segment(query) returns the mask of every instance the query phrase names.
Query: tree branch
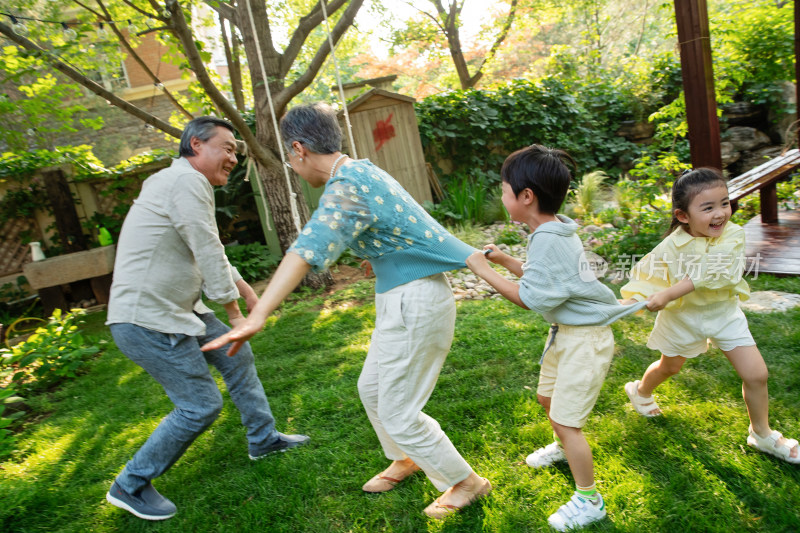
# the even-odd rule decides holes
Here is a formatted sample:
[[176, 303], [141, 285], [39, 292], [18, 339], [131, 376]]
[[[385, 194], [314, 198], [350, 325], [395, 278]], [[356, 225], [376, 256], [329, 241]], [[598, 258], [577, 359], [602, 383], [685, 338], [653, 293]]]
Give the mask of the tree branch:
[[[510, 10], [500, 34], [498, 36], [490, 49], [484, 57], [477, 69], [476, 76], [481, 72], [484, 65], [491, 60], [507, 36], [513, 24], [514, 18], [515, 18], [518, 0], [512, 0]], [[477, 78], [474, 83], [477, 83]]]
[[231, 122], [238, 131], [246, 144], [250, 152], [260, 164], [267, 166], [276, 166], [278, 162], [274, 155], [258, 142], [246, 122], [233, 106], [218, 89], [211, 79], [199, 54], [196, 44], [181, 7], [176, 0], [167, 0], [167, 10], [169, 11], [174, 33], [181, 42], [185, 56], [195, 75], [214, 104]]
[[[161, 20], [160, 14], [155, 14], [146, 11], [135, 5], [129, 0], [122, 0], [126, 5], [143, 15], [147, 17]], [[159, 12], [156, 10], [157, 13]], [[152, 3], [151, 6], [152, 8]]]
[[[192, 114], [182, 106], [156, 75], [142, 59], [116, 25], [109, 11], [101, 0], [96, 0], [105, 15], [107, 23], [125, 49], [153, 82], [156, 87], [160, 87], [163, 93], [178, 111], [190, 120], [194, 118]], [[78, 0], [73, 0], [78, 4]]]
[[[318, 2], [310, 13], [305, 16], [300, 18], [298, 25], [292, 35], [288, 44], [284, 50], [281, 61], [281, 74], [284, 78], [297, 57], [310, 33], [321, 24], [324, 18], [321, 6]], [[334, 0], [326, 4], [326, 11], [329, 19], [336, 12], [348, 1], [346, 0]], [[359, 1], [359, 7], [363, 1]]]
[[125, 100], [120, 98], [100, 85], [86, 77], [32, 41], [13, 32], [11, 28], [0, 21], [0, 33], [13, 42], [28, 50], [35, 52], [45, 59], [52, 67], [104, 99], [110, 103], [169, 135], [179, 139], [183, 131], [167, 123]]
[[234, 7], [229, 4], [222, 1], [212, 1], [204, 0], [204, 3], [209, 7], [218, 13], [220, 17], [229, 20], [233, 25], [238, 25], [238, 16]]
[[[330, 51], [330, 46], [327, 38], [320, 46], [308, 66], [305, 72], [275, 98], [276, 102], [276, 107], [281, 106], [286, 106], [291, 99], [298, 94], [312, 82], [327, 58]], [[339, 20], [331, 31], [331, 39], [335, 47], [347, 29], [351, 26], [358, 11], [362, 5], [364, 0], [350, 0], [350, 2]]]
[[228, 68], [228, 72], [231, 82], [231, 88], [238, 111], [243, 112], [245, 108], [241, 73], [241, 69], [239, 61], [238, 49], [236, 46], [236, 38], [235, 30], [231, 26], [231, 39], [233, 43], [233, 51], [229, 41], [224, 17], [221, 13], [219, 16], [221, 35]]

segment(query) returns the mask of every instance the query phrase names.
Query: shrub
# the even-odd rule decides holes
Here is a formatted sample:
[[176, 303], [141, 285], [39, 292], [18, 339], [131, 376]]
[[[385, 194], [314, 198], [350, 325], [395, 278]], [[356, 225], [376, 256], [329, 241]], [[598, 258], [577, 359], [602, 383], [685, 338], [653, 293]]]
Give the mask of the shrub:
[[267, 246], [259, 243], [252, 243], [250, 244], [230, 246], [226, 247], [225, 252], [231, 264], [236, 267], [242, 277], [248, 282], [259, 281], [267, 278], [280, 260], [271, 255]]
[[0, 349], [0, 458], [13, 452], [16, 438], [12, 431], [14, 424], [26, 414], [21, 408], [24, 400], [20, 395], [28, 395], [46, 390], [65, 379], [76, 377], [79, 369], [85, 364], [89, 357], [99, 352], [100, 347], [87, 342], [77, 327], [81, 323], [80, 316], [86, 312], [78, 308], [64, 314], [57, 308], [48, 323], [38, 329], [25, 341], [10, 348]]

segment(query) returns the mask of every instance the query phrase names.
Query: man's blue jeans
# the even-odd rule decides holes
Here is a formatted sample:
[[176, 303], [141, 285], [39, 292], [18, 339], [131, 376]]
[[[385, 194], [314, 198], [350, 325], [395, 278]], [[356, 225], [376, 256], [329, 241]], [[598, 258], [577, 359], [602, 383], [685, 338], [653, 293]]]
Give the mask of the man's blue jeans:
[[128, 323], [111, 324], [110, 329], [116, 344], [124, 354], [148, 372], [163, 388], [175, 407], [162, 421], [117, 477], [118, 484], [128, 493], [135, 493], [148, 482], [162, 474], [176, 462], [191, 444], [218, 416], [222, 408], [222, 396], [209, 370], [209, 364], [215, 366], [222, 376], [232, 400], [240, 412], [242, 424], [246, 426], [250, 454], [255, 456], [279, 438], [272, 413], [262, 384], [257, 376], [252, 349], [246, 342], [233, 358], [226, 355], [227, 346], [214, 351], [202, 352], [199, 346], [226, 333], [230, 329], [211, 313], [199, 315], [206, 326], [206, 335], [195, 337], [179, 334], [166, 334]]

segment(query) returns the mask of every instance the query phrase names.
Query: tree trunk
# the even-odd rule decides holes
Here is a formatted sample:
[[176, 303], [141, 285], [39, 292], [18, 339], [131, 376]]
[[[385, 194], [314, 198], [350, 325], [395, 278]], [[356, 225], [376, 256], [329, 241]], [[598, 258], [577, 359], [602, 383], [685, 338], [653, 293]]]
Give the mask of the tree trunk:
[[[292, 211], [291, 200], [288, 194], [285, 174], [282, 168], [265, 167], [257, 164], [258, 172], [258, 177], [261, 181], [261, 188], [267, 201], [275, 228], [281, 228], [277, 233], [282, 256], [298, 236], [298, 231]], [[296, 195], [296, 201], [301, 227], [307, 222], [310, 216], [310, 212], [302, 193], [300, 184], [296, 174], [290, 172], [291, 189]], [[329, 271], [319, 273], [310, 273], [304, 278], [302, 285], [314, 288], [323, 288], [333, 285], [333, 279]], [[265, 134], [262, 130], [261, 124], [271, 124], [271, 118], [264, 120], [256, 119], [257, 138], [262, 139]], [[270, 135], [272, 142], [263, 144], [274, 151], [274, 135]]]

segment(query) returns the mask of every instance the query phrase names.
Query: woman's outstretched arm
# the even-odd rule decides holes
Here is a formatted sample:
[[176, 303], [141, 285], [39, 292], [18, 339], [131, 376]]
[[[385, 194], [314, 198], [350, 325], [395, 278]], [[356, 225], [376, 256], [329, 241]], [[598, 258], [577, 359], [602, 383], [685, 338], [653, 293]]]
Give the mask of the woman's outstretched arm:
[[246, 319], [226, 334], [205, 344], [200, 350], [206, 351], [219, 348], [227, 344], [232, 343], [226, 354], [232, 357], [239, 350], [242, 344], [261, 331], [267, 318], [296, 287], [310, 270], [311, 266], [297, 254], [289, 252], [285, 256], [274, 273], [266, 289]]

